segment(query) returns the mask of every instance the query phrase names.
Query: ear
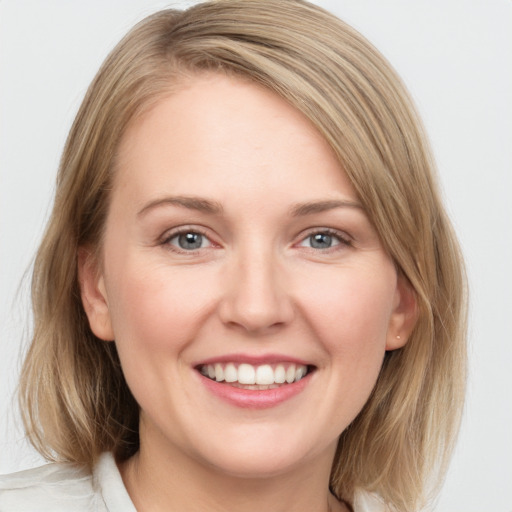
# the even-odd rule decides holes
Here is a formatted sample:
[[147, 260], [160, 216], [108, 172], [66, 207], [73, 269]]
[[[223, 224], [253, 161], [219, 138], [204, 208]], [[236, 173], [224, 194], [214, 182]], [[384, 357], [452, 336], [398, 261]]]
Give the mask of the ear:
[[394, 308], [390, 319], [386, 343], [386, 350], [391, 351], [402, 347], [406, 344], [417, 321], [418, 315], [418, 311], [416, 295], [410, 283], [400, 272], [397, 279], [397, 284], [395, 293]]
[[97, 260], [92, 250], [81, 247], [78, 252], [78, 274], [81, 298], [84, 309], [89, 321], [90, 328], [95, 335], [99, 338], [106, 341], [110, 341], [114, 340], [114, 334], [111, 321], [103, 275], [98, 267]]

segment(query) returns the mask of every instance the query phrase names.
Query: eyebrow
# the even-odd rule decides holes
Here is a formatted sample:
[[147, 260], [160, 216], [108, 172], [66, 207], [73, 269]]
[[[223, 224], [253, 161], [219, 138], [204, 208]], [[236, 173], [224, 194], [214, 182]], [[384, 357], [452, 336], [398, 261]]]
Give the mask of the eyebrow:
[[344, 200], [325, 200], [321, 201], [316, 201], [301, 203], [294, 206], [291, 210], [291, 215], [295, 217], [319, 213], [338, 208], [352, 208], [363, 209], [363, 206], [359, 202]]
[[[208, 214], [219, 215], [223, 213], [223, 208], [221, 204], [217, 202], [203, 198], [191, 196], [167, 196], [165, 197], [156, 199], [146, 204], [142, 209], [138, 211], [137, 216], [140, 217], [157, 208], [165, 206], [175, 206], [198, 211]], [[363, 209], [362, 205], [358, 202], [345, 200], [321, 200], [296, 204], [290, 210], [291, 216], [296, 217], [314, 214], [338, 208], [352, 208]]]
[[166, 206], [177, 206], [210, 214], [220, 214], [224, 211], [220, 203], [202, 198], [186, 196], [167, 196], [162, 198], [156, 199], [146, 204], [137, 214], [138, 218], [159, 207]]

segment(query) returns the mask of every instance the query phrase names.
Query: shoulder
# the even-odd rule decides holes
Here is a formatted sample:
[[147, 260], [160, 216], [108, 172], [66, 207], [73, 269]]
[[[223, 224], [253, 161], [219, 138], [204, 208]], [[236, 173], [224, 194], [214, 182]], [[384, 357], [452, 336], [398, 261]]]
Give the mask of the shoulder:
[[61, 464], [53, 463], [37, 468], [6, 475], [0, 476], [0, 512], [60, 512], [72, 510], [78, 512], [102, 511], [102, 508], [98, 508], [96, 495], [91, 474], [83, 468], [70, 464]]

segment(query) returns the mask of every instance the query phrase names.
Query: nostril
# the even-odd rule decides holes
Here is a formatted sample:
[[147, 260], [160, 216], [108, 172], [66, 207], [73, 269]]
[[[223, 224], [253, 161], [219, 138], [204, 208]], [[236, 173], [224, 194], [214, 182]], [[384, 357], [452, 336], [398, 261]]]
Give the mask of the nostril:
[[241, 328], [245, 331], [257, 334], [281, 328], [292, 320], [294, 313], [291, 298], [286, 290], [279, 284], [279, 280], [273, 271], [270, 264], [258, 262], [253, 260], [244, 262], [238, 275], [233, 275], [224, 290], [222, 301], [219, 305], [220, 316], [224, 324], [232, 328], [237, 327]]
[[226, 305], [223, 311], [222, 319], [225, 325], [234, 328], [239, 328], [249, 333], [258, 334], [272, 332], [281, 328], [287, 325], [293, 317], [293, 313], [289, 307], [290, 311], [286, 311], [287, 308], [281, 307], [255, 307], [252, 305], [237, 303], [232, 305]]

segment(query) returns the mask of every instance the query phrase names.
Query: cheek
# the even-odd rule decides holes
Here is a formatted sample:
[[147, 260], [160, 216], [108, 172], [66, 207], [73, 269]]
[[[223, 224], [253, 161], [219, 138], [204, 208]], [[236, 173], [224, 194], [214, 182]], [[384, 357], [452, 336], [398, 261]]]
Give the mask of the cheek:
[[379, 272], [372, 272], [372, 268], [345, 268], [316, 277], [315, 286], [309, 286], [309, 294], [304, 293], [303, 310], [307, 312], [308, 320], [329, 353], [334, 358], [339, 357], [352, 364], [373, 365], [380, 362], [385, 351], [386, 337], [393, 307], [393, 303], [396, 287], [396, 274], [393, 267], [380, 265]]
[[155, 411], [168, 409], [167, 397], [168, 390], [179, 390], [177, 402], [186, 399], [188, 391], [183, 385], [183, 374], [188, 368], [184, 363], [183, 353], [194, 340], [210, 305], [206, 291], [210, 289], [207, 275], [196, 272], [196, 277], [189, 273], [160, 264], [155, 265], [145, 259], [128, 258], [112, 269], [108, 283], [112, 324], [114, 329], [116, 345], [125, 377], [132, 392], [143, 410]]
[[111, 306], [112, 320], [117, 342], [130, 345], [141, 350], [151, 348], [151, 352], [168, 350], [177, 351], [191, 341], [204, 313], [210, 306], [212, 299], [207, 293], [210, 288], [208, 273], [189, 272], [159, 264], [153, 265], [145, 260], [143, 264], [134, 259], [117, 267], [110, 275], [109, 289], [112, 300]]

